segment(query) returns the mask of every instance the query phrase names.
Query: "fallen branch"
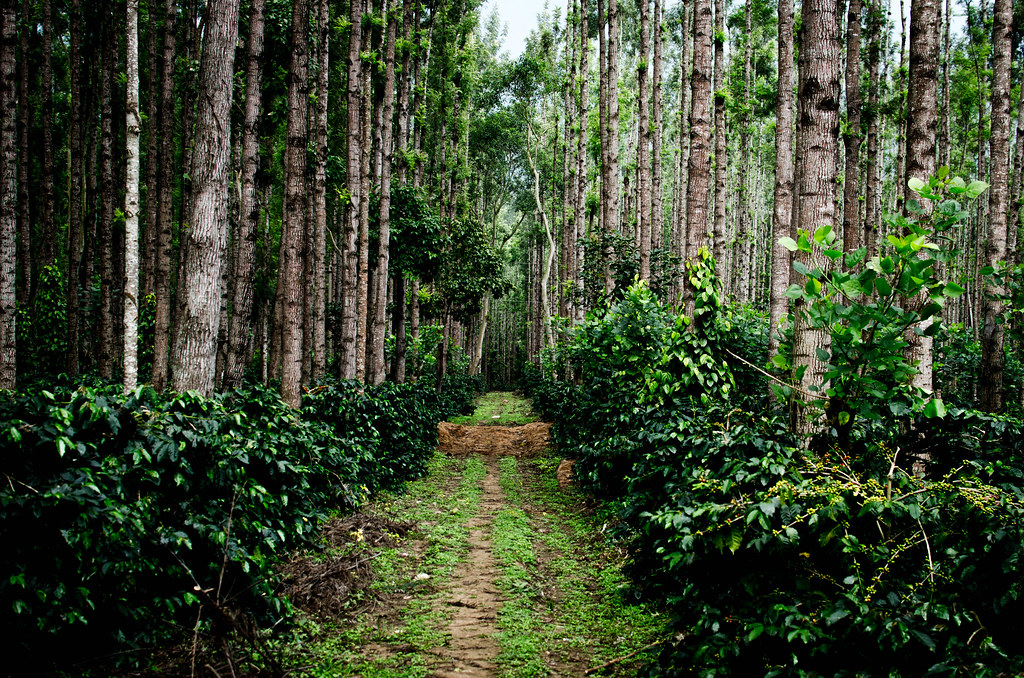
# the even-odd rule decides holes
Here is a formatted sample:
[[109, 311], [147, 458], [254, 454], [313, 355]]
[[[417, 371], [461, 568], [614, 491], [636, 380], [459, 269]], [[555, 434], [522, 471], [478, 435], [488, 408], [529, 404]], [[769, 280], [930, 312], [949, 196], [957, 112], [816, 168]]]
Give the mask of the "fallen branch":
[[764, 370], [738, 355], [727, 349], [724, 349], [725, 353], [734, 358], [742, 362], [766, 377], [782, 386], [792, 389], [795, 392], [813, 400], [820, 400], [824, 401], [830, 399], [824, 393], [814, 394], [808, 392], [795, 385], [786, 382]]
[[588, 669], [584, 672], [584, 675], [590, 675], [604, 670], [663, 644], [665, 641], [663, 640], [652, 643], [629, 654], [611, 660], [599, 666]]

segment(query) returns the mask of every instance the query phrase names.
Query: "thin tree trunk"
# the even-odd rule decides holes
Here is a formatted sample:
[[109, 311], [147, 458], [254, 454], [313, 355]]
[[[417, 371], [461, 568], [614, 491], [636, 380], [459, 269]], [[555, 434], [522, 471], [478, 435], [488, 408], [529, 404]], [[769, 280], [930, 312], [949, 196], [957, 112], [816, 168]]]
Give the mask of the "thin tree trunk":
[[309, 99], [308, 60], [309, 5], [306, 0], [296, 0], [292, 6], [293, 12], [290, 31], [291, 59], [288, 80], [288, 111], [286, 143], [283, 161], [284, 181], [284, 195], [278, 288], [277, 294], [282, 311], [282, 331], [281, 356], [282, 361], [281, 398], [292, 407], [299, 407], [301, 400], [303, 349], [303, 309], [304, 299], [303, 270], [308, 250], [307, 226], [306, 171], [306, 157], [308, 141], [308, 103]]
[[862, 233], [860, 221], [860, 193], [859, 189], [861, 130], [860, 59], [861, 27], [861, 0], [849, 0], [847, 17], [846, 84], [846, 96], [847, 128], [844, 135], [845, 151], [843, 231], [843, 247], [847, 252], [861, 247]]
[[40, 102], [39, 107], [42, 126], [43, 148], [41, 171], [41, 190], [42, 204], [40, 212], [41, 237], [40, 241], [39, 264], [41, 268], [51, 265], [56, 261], [56, 225], [57, 221], [55, 211], [53, 118], [54, 120], [52, 51], [53, 23], [51, 0], [42, 0], [42, 61], [40, 73]]
[[340, 371], [342, 379], [352, 379], [356, 377], [356, 292], [359, 252], [357, 245], [359, 227], [360, 187], [360, 147], [361, 131], [360, 120], [361, 92], [361, 22], [364, 0], [350, 0], [350, 32], [348, 57], [347, 116], [347, 183], [349, 194], [349, 203], [343, 238], [344, 268], [342, 299], [342, 327], [341, 332]]
[[726, 38], [725, 15], [725, 0], [715, 0], [714, 5], [714, 142], [715, 146], [714, 191], [714, 222], [712, 235], [713, 253], [717, 263], [719, 279], [723, 281], [723, 287], [728, 284], [731, 270], [726, 259], [726, 224], [727, 178], [727, 149], [725, 103], [727, 86], [725, 80], [725, 42]]
[[[694, 30], [693, 67], [691, 80], [690, 147], [687, 188], [687, 224], [686, 263], [693, 265], [698, 261], [700, 249], [706, 247], [710, 231], [710, 216], [708, 205], [711, 177], [711, 119], [712, 97], [712, 13], [711, 0], [694, 0]], [[683, 284], [684, 313], [692, 317], [694, 310], [694, 291], [689, 284]]]
[[306, 286], [307, 295], [312, 292], [310, 326], [311, 343], [306, 352], [311, 354], [309, 381], [315, 382], [323, 377], [326, 371], [326, 304], [328, 288], [326, 239], [327, 235], [327, 170], [328, 154], [329, 70], [330, 8], [328, 0], [319, 0], [317, 28], [318, 33], [317, 48], [316, 106], [314, 110], [312, 136], [316, 146], [316, 158], [311, 187], [311, 211], [310, 266], [312, 275]]
[[951, 24], [951, 0], [945, 0], [945, 7], [943, 15], [943, 49], [941, 53], [942, 67], [942, 90], [943, 94], [941, 106], [939, 136], [937, 152], [937, 163], [939, 167], [949, 166], [951, 162], [950, 155], [951, 133], [950, 124], [951, 97], [950, 84], [951, 38], [950, 34]]
[[123, 386], [126, 393], [134, 392], [138, 377], [137, 355], [139, 278], [139, 226], [140, 156], [141, 118], [139, 96], [139, 69], [138, 0], [127, 0], [126, 12], [127, 42], [126, 139], [127, 158], [125, 212], [125, 285], [123, 297], [124, 354]]
[[738, 196], [738, 217], [736, 243], [738, 264], [737, 279], [738, 283], [735, 290], [736, 298], [742, 302], [750, 301], [749, 282], [750, 276], [751, 244], [751, 181], [750, 174], [756, 171], [750, 161], [751, 155], [751, 130], [752, 120], [749, 112], [753, 109], [752, 92], [752, 0], [746, 0], [745, 5], [744, 78], [744, 103], [739, 122], [740, 126], [740, 158]]
[[162, 390], [168, 385], [169, 374], [172, 296], [171, 291], [171, 249], [172, 245], [175, 150], [175, 139], [174, 130], [176, 121], [174, 70], [176, 58], [176, 32], [175, 28], [177, 8], [176, 0], [166, 0], [165, 7], [163, 58], [161, 85], [160, 123], [161, 127], [160, 167], [155, 277], [154, 362], [151, 380], [155, 389]]
[[877, 233], [880, 223], [879, 154], [879, 90], [881, 78], [882, 44], [884, 23], [881, 5], [876, 1], [868, 6], [868, 23], [870, 34], [868, 48], [868, 97], [866, 109], [867, 119], [864, 192], [865, 212], [862, 241], [871, 256], [877, 252]]
[[241, 169], [238, 226], [236, 232], [236, 255], [234, 265], [234, 281], [229, 338], [229, 348], [224, 380], [224, 389], [230, 389], [241, 384], [246, 366], [251, 362], [252, 352], [255, 260], [259, 213], [256, 178], [259, 161], [259, 121], [261, 109], [262, 71], [265, 17], [265, 0], [253, 0], [249, 23], [249, 34], [247, 42], [248, 56], [246, 75], [246, 94], [241, 146]]
[[583, 321], [585, 308], [583, 297], [585, 265], [584, 256], [584, 242], [586, 233], [585, 214], [587, 181], [586, 148], [588, 137], [588, 121], [587, 100], [589, 65], [589, 46], [588, 15], [587, 0], [580, 0], [579, 65], [579, 101], [578, 108], [579, 130], [577, 145], [577, 184], [574, 222], [575, 226], [575, 262], [574, 266], [575, 282], [574, 288], [575, 298], [572, 305], [574, 312], [574, 320], [577, 325]]
[[378, 385], [384, 381], [386, 373], [384, 346], [385, 342], [388, 281], [390, 277], [389, 266], [391, 184], [393, 157], [392, 147], [393, 137], [395, 62], [397, 16], [387, 17], [387, 34], [385, 52], [385, 73], [381, 138], [383, 153], [380, 184], [379, 229], [378, 252], [375, 277], [375, 297], [373, 327], [373, 341], [370, 358], [369, 381], [371, 385]]
[[[362, 100], [360, 110], [361, 139], [360, 144], [360, 192], [361, 198], [359, 207], [358, 254], [359, 260], [356, 284], [356, 306], [355, 378], [361, 381], [366, 381], [368, 321], [371, 298], [369, 292], [369, 224], [371, 140], [371, 105], [372, 83], [370, 69], [364, 68], [362, 72]], [[364, 31], [363, 43], [369, 43], [369, 35]]]
[[17, 109], [17, 141], [20, 158], [17, 167], [18, 212], [17, 217], [17, 249], [16, 264], [21, 275], [17, 282], [17, 302], [20, 307], [28, 307], [33, 293], [32, 289], [34, 273], [32, 265], [33, 236], [32, 205], [29, 171], [32, 165], [29, 142], [31, 119], [31, 112], [29, 100], [29, 74], [31, 67], [29, 56], [29, 36], [33, 27], [30, 20], [31, 0], [22, 0], [21, 13], [21, 29], [19, 39], [19, 48], [18, 89], [15, 98]]
[[117, 282], [114, 265], [115, 177], [114, 162], [114, 133], [113, 84], [117, 71], [117, 36], [114, 28], [113, 3], [104, 12], [106, 18], [103, 33], [103, 65], [101, 77], [101, 135], [100, 160], [101, 208], [97, 242], [99, 252], [100, 300], [97, 315], [97, 365], [100, 376], [107, 380], [113, 377], [115, 349], [115, 292], [114, 287]]
[[83, 181], [82, 100], [81, 94], [82, 74], [81, 46], [82, 22], [81, 0], [72, 0], [70, 23], [70, 54], [69, 58], [71, 109], [69, 136], [68, 247], [68, 274], [66, 292], [68, 333], [66, 358], [68, 375], [75, 378], [80, 372], [79, 355], [81, 314], [78, 290], [83, 241]]
[[226, 241], [225, 226], [227, 211], [231, 125], [230, 121], [235, 45], [237, 41], [239, 7], [238, 0], [210, 0], [207, 10], [199, 77], [194, 152], [191, 170], [192, 188], [191, 210], [188, 221], [190, 226], [183, 237], [186, 242], [179, 286], [184, 300], [172, 360], [172, 388], [177, 391], [195, 390], [209, 396], [214, 388], [220, 303], [221, 268]]
[[651, 215], [652, 249], [662, 248], [664, 237], [663, 173], [662, 162], [663, 122], [662, 61], [664, 53], [664, 32], [662, 26], [662, 7], [661, 0], [654, 0], [654, 20], [652, 74], [652, 139]]
[[[989, 221], [987, 237], [986, 264], [994, 269], [1002, 266], [1010, 258], [1007, 248], [1007, 214], [1008, 192], [1011, 61], [1013, 9], [1011, 0], [995, 0], [993, 15], [993, 38], [990, 156], [991, 160], [991, 176], [989, 198]], [[981, 374], [978, 386], [980, 410], [998, 413], [1003, 407], [1003, 375], [1005, 358], [1003, 350], [1004, 325], [1000, 320], [1004, 310], [1004, 298], [1007, 293], [1006, 283], [995, 277], [986, 280], [982, 306], [981, 344], [982, 350]]]
[[650, 13], [649, 0], [638, 0], [640, 16], [640, 34], [639, 57], [637, 70], [638, 98], [637, 104], [638, 110], [637, 177], [638, 202], [636, 209], [639, 234], [639, 243], [640, 279], [650, 281], [651, 233], [650, 213], [651, 203], [650, 170], [650, 143], [651, 139], [650, 118], [649, 65], [650, 57]]
[[18, 163], [17, 146], [17, 118], [16, 17], [14, 0], [0, 0], [0, 390], [11, 390], [15, 388], [17, 375], [16, 350], [16, 267], [15, 246], [17, 234], [17, 212], [18, 184], [16, 168]]

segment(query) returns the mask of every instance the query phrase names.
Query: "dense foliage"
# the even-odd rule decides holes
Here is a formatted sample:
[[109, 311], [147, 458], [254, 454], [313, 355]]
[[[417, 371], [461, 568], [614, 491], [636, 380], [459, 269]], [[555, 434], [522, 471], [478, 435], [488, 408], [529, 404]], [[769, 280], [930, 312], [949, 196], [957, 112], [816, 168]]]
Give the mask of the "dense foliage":
[[[640, 283], [599, 315], [594, 315], [525, 382], [537, 406], [556, 421], [554, 434], [564, 456], [578, 458], [575, 475], [582, 488], [617, 503], [631, 556], [628, 566], [641, 596], [665, 602], [678, 634], [651, 672], [657, 675], [999, 675], [1022, 666], [1016, 640], [1021, 632], [1021, 557], [1024, 553], [1024, 469], [1018, 460], [1020, 422], [951, 408], [942, 416], [924, 417], [927, 402], [920, 396], [900, 418], [852, 417], [854, 430], [842, 434], [834, 426], [807, 448], [791, 437], [786, 417], [764, 405], [768, 384], [751, 365], [763, 326], [750, 311], [721, 309], [713, 283], [696, 271], [690, 279], [698, 287], [697, 323], [666, 308]], [[858, 384], [856, 373], [846, 375], [848, 388], [874, 388], [877, 372]], [[911, 473], [911, 458], [929, 459], [924, 477]]]
[[1, 630], [9, 647], [44, 664], [56, 658], [45, 653], [57, 644], [80, 651], [79, 658], [169, 638], [194, 625], [198, 608], [240, 610], [268, 622], [286, 615], [271, 566], [285, 550], [310, 540], [328, 510], [355, 508], [379, 490], [399, 490], [404, 481], [422, 476], [436, 441], [436, 422], [462, 410], [473, 393], [473, 381], [464, 379], [439, 392], [428, 381], [371, 388], [355, 382], [327, 383], [307, 393], [300, 412], [286, 406], [274, 392], [255, 386], [208, 399], [189, 393], [163, 397], [144, 387], [127, 397], [111, 386], [63, 388], [26, 394], [0, 402], [3, 487], [0, 491], [0, 572], [0, 603], [5, 611]]

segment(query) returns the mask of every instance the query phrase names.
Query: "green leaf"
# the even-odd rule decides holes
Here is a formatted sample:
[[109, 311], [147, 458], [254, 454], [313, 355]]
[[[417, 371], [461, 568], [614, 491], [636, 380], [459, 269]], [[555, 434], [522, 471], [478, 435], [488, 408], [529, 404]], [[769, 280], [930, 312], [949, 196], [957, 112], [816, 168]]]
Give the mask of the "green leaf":
[[838, 421], [841, 426], [845, 426], [850, 420], [850, 413], [845, 411], [841, 411], [838, 415]]
[[946, 410], [943, 401], [938, 398], [932, 398], [926, 405], [924, 411], [924, 416], [930, 418], [944, 418], [946, 414]]
[[829, 352], [821, 348], [816, 348], [815, 350], [817, 358], [822, 361], [827, 362], [830, 360], [831, 356]]
[[888, 296], [892, 294], [892, 288], [888, 282], [885, 278], [876, 278], [875, 283], [875, 287], [881, 296]]
[[781, 237], [778, 242], [781, 246], [791, 252], [795, 252], [799, 249], [796, 241], [789, 237]]
[[957, 284], [953, 283], [947, 283], [943, 289], [942, 293], [945, 297], [950, 298], [957, 298], [963, 294], [965, 290]]
[[966, 189], [966, 195], [970, 198], [975, 198], [989, 188], [989, 184], [983, 181], [975, 180], [968, 185]]
[[916, 177], [912, 177], [912, 178], [908, 180], [908, 187], [916, 193], [920, 193], [927, 188], [927, 184], [922, 180]]
[[790, 366], [789, 361], [786, 357], [782, 355], [777, 354], [771, 357], [771, 363], [776, 367], [783, 370], [789, 369]]
[[806, 265], [799, 261], [794, 261], [793, 266], [794, 270], [799, 274], [810, 277], [811, 273], [810, 269]]

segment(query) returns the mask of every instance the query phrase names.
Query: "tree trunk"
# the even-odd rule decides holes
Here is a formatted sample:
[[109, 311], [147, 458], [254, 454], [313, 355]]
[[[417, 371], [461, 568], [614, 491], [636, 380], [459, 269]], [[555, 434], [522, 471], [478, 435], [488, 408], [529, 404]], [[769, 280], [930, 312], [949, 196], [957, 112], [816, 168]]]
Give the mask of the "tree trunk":
[[652, 140], [651, 215], [652, 249], [663, 248], [664, 232], [664, 215], [662, 173], [663, 115], [662, 62], [664, 51], [664, 32], [662, 26], [662, 9], [661, 0], [654, 0], [654, 20], [652, 74]]
[[751, 175], [757, 170], [751, 163], [751, 130], [752, 120], [749, 112], [753, 109], [752, 92], [752, 0], [746, 0], [745, 5], [744, 76], [744, 102], [739, 121], [740, 127], [740, 166], [738, 170], [738, 216], [736, 241], [737, 283], [735, 294], [738, 301], [745, 302], [750, 300], [751, 220], [750, 194], [751, 190]]
[[[1013, 17], [1012, 1], [1008, 0], [994, 0], [992, 47], [993, 45], [990, 154], [991, 170], [989, 201], [989, 220], [986, 253], [986, 265], [998, 269], [1009, 260], [1007, 248], [1007, 215], [1008, 191], [1012, 25]], [[986, 281], [982, 304], [982, 323], [981, 332], [982, 364], [978, 389], [980, 410], [998, 413], [1003, 407], [1003, 377], [1005, 359], [1003, 350], [1004, 328], [1001, 318], [1004, 312], [1004, 298], [1008, 291], [1005, 282], [993, 276]]]
[[105, 379], [113, 378], [115, 353], [115, 286], [119, 277], [115, 275], [114, 258], [114, 241], [115, 197], [113, 84], [117, 71], [117, 35], [114, 29], [113, 4], [109, 3], [104, 10], [105, 17], [103, 33], [103, 63], [100, 88], [101, 112], [100, 178], [101, 204], [97, 241], [99, 253], [100, 299], [97, 314], [97, 339], [96, 352], [98, 372]]
[[18, 164], [16, 124], [17, 118], [16, 17], [14, 0], [0, 0], [0, 390], [15, 389], [17, 372], [16, 351], [16, 255], [18, 182], [16, 169]]
[[139, 278], [139, 230], [140, 152], [141, 118], [139, 96], [139, 69], [138, 0], [127, 0], [126, 16], [127, 44], [126, 136], [127, 158], [125, 212], [125, 285], [123, 297], [124, 353], [123, 385], [126, 393], [134, 392], [138, 377], [137, 355]]
[[847, 17], [846, 90], [847, 128], [844, 135], [845, 149], [843, 235], [843, 247], [847, 252], [861, 247], [862, 233], [860, 221], [860, 193], [859, 188], [861, 131], [860, 58], [861, 28], [861, 0], [849, 0]]
[[[918, 178], [926, 183], [936, 170], [936, 141], [938, 121], [938, 80], [940, 12], [939, 0], [912, 0], [909, 67], [906, 169], [902, 182], [905, 187], [911, 178]], [[905, 337], [908, 343], [905, 353], [909, 364], [917, 366], [918, 373], [913, 377], [912, 385], [927, 392], [932, 392], [932, 338], [910, 330]], [[914, 302], [917, 308], [923, 307], [929, 300], [924, 292]], [[919, 325], [918, 329], [923, 331], [931, 321]]]
[[[360, 118], [361, 135], [360, 142], [360, 199], [358, 219], [358, 270], [356, 284], [356, 309], [355, 378], [361, 381], [366, 381], [366, 365], [369, 307], [371, 300], [369, 292], [369, 226], [371, 135], [371, 99], [372, 89], [371, 69], [365, 67], [362, 71]], [[363, 34], [363, 42], [367, 45], [369, 36], [368, 31]]]
[[[837, 3], [826, 0], [804, 0], [799, 76], [800, 123], [797, 136], [797, 227], [812, 233], [821, 226], [838, 227], [835, 210], [834, 188], [837, 174], [836, 152], [839, 129], [840, 70], [841, 58], [839, 34], [840, 23]], [[797, 301], [794, 317], [793, 356], [794, 380], [804, 392], [818, 393], [814, 389], [822, 388], [820, 394], [824, 397], [823, 377], [827, 364], [818, 355], [818, 350], [829, 351], [831, 338], [826, 329], [810, 327], [802, 302]], [[821, 429], [824, 419], [804, 402], [794, 398], [792, 425], [795, 432], [806, 440]], [[796, 259], [809, 267], [814, 267], [809, 254], [801, 252]]]
[[950, 80], [951, 42], [950, 34], [951, 22], [951, 0], [945, 0], [945, 8], [943, 16], [943, 49], [941, 53], [942, 65], [942, 78], [943, 82], [942, 89], [943, 94], [941, 107], [939, 137], [937, 152], [937, 165], [941, 167], [950, 165], [950, 146], [951, 140], [950, 131], [950, 119], [951, 101]]
[[311, 341], [306, 351], [310, 356], [309, 382], [315, 382], [323, 377], [326, 371], [326, 304], [328, 288], [326, 239], [327, 235], [327, 169], [328, 155], [329, 69], [330, 8], [328, 0], [319, 0], [317, 27], [317, 49], [316, 106], [311, 117], [313, 128], [311, 132], [316, 149], [316, 160], [310, 189], [311, 195], [311, 211], [309, 223], [311, 227], [309, 265], [312, 273], [306, 287], [306, 293], [313, 296], [307, 305], [311, 310], [309, 334]]
[[877, 252], [877, 231], [880, 224], [879, 151], [879, 94], [884, 31], [883, 10], [877, 1], [868, 6], [869, 43], [868, 48], [868, 98], [865, 110], [867, 114], [864, 195], [865, 204], [862, 241], [870, 256]]
[[344, 263], [340, 365], [340, 371], [342, 379], [352, 379], [356, 377], [356, 286], [359, 252], [357, 248], [357, 240], [359, 229], [360, 187], [360, 152], [361, 128], [360, 124], [361, 88], [361, 23], [364, 0], [350, 0], [350, 30], [348, 60], [347, 111], [347, 169], [346, 174], [349, 200], [343, 240]]
[[579, 65], [579, 99], [578, 108], [579, 130], [577, 142], [577, 179], [576, 200], [574, 214], [575, 234], [574, 249], [575, 263], [573, 268], [575, 276], [574, 293], [575, 297], [572, 304], [574, 322], [578, 324], [584, 321], [585, 305], [583, 299], [585, 265], [584, 256], [584, 244], [586, 233], [585, 213], [587, 184], [586, 146], [588, 138], [588, 119], [587, 100], [589, 65], [589, 46], [588, 15], [587, 0], [580, 0]]
[[239, 7], [238, 0], [210, 0], [207, 10], [199, 77], [196, 119], [196, 133], [191, 171], [192, 193], [189, 228], [182, 237], [186, 244], [179, 283], [183, 300], [172, 360], [172, 388], [179, 392], [194, 390], [209, 396], [214, 387], [220, 302], [220, 277], [226, 239], [225, 226], [227, 211], [231, 123], [230, 119], [235, 45], [237, 40]]
[[259, 213], [256, 180], [259, 158], [259, 121], [261, 109], [262, 71], [265, 17], [265, 0], [253, 0], [249, 23], [249, 34], [247, 42], [248, 58], [246, 73], [246, 94], [242, 129], [239, 210], [239, 220], [236, 232], [236, 255], [234, 265], [234, 281], [229, 338], [229, 348], [224, 380], [224, 389], [230, 389], [241, 384], [245, 370], [252, 357], [255, 260]]
[[309, 92], [308, 75], [308, 51], [309, 7], [306, 0], [297, 0], [292, 4], [293, 12], [290, 31], [291, 58], [288, 80], [288, 111], [286, 141], [283, 161], [284, 191], [281, 244], [277, 294], [282, 311], [282, 334], [281, 355], [282, 361], [281, 394], [283, 400], [294, 408], [301, 404], [303, 349], [303, 312], [304, 298], [303, 269], [308, 254], [306, 180], [306, 156], [309, 137], [307, 128]]
[[82, 250], [83, 220], [83, 144], [81, 86], [82, 82], [81, 51], [82, 23], [81, 0], [72, 0], [70, 21], [70, 106], [68, 204], [68, 275], [66, 288], [68, 333], [66, 358], [68, 375], [73, 378], [78, 376], [80, 369], [79, 360], [80, 328], [81, 316], [78, 290]]
[[55, 211], [53, 118], [54, 120], [52, 50], [53, 26], [51, 0], [42, 0], [42, 61], [40, 73], [40, 101], [39, 105], [42, 128], [43, 151], [41, 168], [41, 195], [40, 226], [41, 234], [39, 254], [39, 265], [41, 269], [56, 262], [56, 225], [57, 221]]
[[716, 260], [719, 280], [723, 281], [723, 287], [727, 287], [731, 271], [726, 259], [726, 231], [727, 171], [727, 149], [725, 103], [727, 88], [725, 80], [725, 0], [715, 0], [714, 5], [714, 136], [715, 149], [714, 188], [714, 222], [712, 235], [713, 253]]
[[384, 381], [386, 373], [384, 345], [386, 330], [387, 290], [389, 279], [390, 213], [393, 154], [392, 149], [393, 137], [395, 62], [397, 16], [387, 17], [387, 34], [385, 52], [385, 73], [381, 138], [383, 153], [380, 182], [379, 230], [378, 253], [375, 276], [375, 297], [373, 327], [373, 341], [369, 363], [369, 381], [371, 385], [378, 385]]
[[171, 295], [171, 256], [173, 220], [173, 203], [175, 175], [175, 141], [176, 101], [174, 75], [176, 56], [176, 0], [166, 0], [165, 11], [160, 113], [161, 136], [160, 151], [160, 167], [155, 275], [154, 362], [151, 380], [154, 388], [160, 392], [167, 386], [169, 375], [172, 293]]
[[649, 87], [650, 35], [649, 0], [638, 0], [640, 15], [640, 34], [639, 57], [637, 69], [638, 97], [637, 103], [638, 111], [637, 176], [638, 203], [636, 207], [636, 213], [639, 229], [639, 274], [641, 279], [650, 281], [651, 239], [652, 235], [650, 217], [651, 202], [650, 169], [651, 160], [650, 151], [651, 132], [650, 125], [650, 98]]
[[[690, 138], [690, 152], [687, 174], [687, 239], [685, 261], [694, 265], [698, 260], [700, 249], [707, 246], [710, 229], [710, 216], [708, 208], [711, 168], [710, 130], [712, 101], [712, 13], [711, 0], [694, 0], [694, 30], [693, 63], [691, 83]], [[694, 310], [694, 289], [688, 284], [683, 284], [684, 313], [692, 317]]]
[[31, 119], [31, 112], [29, 96], [29, 75], [32, 67], [29, 56], [29, 39], [33, 26], [30, 19], [30, 14], [33, 4], [32, 0], [22, 0], [21, 11], [21, 29], [19, 34], [18, 75], [18, 89], [14, 99], [17, 110], [17, 147], [20, 155], [17, 165], [17, 246], [16, 265], [20, 274], [17, 284], [17, 302], [20, 307], [28, 307], [33, 294], [32, 288], [34, 273], [32, 263], [33, 240], [32, 201], [29, 172], [32, 165], [29, 142]]

